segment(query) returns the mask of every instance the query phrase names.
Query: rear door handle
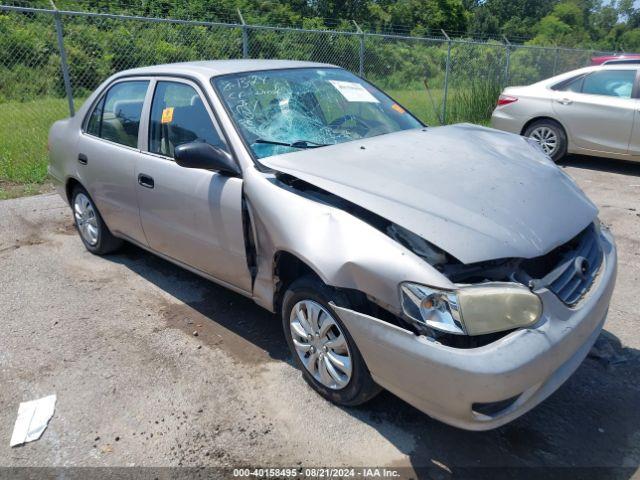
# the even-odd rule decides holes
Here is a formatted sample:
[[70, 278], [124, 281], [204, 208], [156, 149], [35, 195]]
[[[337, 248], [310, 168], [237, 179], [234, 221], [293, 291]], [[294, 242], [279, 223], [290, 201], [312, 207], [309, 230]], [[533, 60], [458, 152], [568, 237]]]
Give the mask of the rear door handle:
[[82, 165], [87, 165], [88, 161], [88, 159], [86, 155], [82, 153], [79, 153], [78, 156], [78, 163], [80, 163]]
[[573, 103], [574, 102], [570, 99], [566, 98], [561, 98], [563, 99], [557, 99], [556, 101], [561, 104], [564, 105], [569, 105]]
[[147, 175], [143, 174], [139, 174], [138, 177], [138, 182], [141, 186], [152, 189], [154, 188], [154, 179], [151, 177]]

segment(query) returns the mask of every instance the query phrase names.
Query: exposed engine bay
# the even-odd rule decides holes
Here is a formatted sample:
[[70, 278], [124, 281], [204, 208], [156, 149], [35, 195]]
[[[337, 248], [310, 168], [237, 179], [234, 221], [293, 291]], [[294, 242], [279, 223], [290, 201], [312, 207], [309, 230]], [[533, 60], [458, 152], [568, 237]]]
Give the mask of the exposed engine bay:
[[[567, 305], [575, 305], [588, 290], [596, 275], [602, 260], [602, 253], [597, 241], [597, 226], [593, 223], [573, 238], [544, 255], [530, 259], [520, 258], [504, 258], [475, 263], [465, 264], [414, 233], [364, 208], [290, 175], [277, 172], [275, 177], [283, 184], [300, 194], [345, 211], [364, 221], [404, 246], [456, 284], [481, 284], [487, 282], [513, 282], [526, 286], [532, 290], [546, 287], [553, 291]], [[490, 343], [508, 334], [511, 330], [473, 337], [452, 335], [409, 322], [390, 313], [391, 312], [376, 312], [392, 323], [400, 323], [404, 328], [408, 327], [417, 334], [423, 334], [447, 345], [462, 348], [472, 348]], [[576, 267], [577, 263], [583, 259], [584, 263]]]

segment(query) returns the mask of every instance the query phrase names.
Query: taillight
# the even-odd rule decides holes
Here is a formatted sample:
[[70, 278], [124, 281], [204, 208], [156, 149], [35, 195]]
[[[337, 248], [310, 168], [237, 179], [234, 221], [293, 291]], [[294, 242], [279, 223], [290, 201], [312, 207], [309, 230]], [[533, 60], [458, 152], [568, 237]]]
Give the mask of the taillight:
[[506, 95], [500, 95], [497, 102], [497, 106], [502, 106], [510, 104], [515, 102], [519, 99], [517, 97]]

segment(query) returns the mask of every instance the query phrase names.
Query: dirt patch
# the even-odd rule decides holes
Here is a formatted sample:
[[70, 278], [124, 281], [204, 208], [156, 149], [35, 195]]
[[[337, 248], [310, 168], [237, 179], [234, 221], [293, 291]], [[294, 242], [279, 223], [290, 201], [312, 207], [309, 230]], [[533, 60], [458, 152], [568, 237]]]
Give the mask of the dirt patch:
[[161, 307], [161, 314], [169, 328], [179, 329], [188, 335], [195, 337], [204, 346], [213, 347], [223, 349], [231, 355], [237, 361], [254, 365], [260, 365], [273, 360], [282, 360], [287, 357], [286, 343], [280, 329], [279, 322], [268, 312], [250, 304], [246, 310], [247, 305], [237, 305], [238, 315], [228, 315], [235, 308], [233, 303], [228, 304], [229, 309], [217, 309], [215, 303], [204, 300], [187, 304], [175, 304], [167, 302]]
[[37, 183], [23, 183], [11, 182], [4, 180], [0, 180], [0, 200], [29, 196], [53, 192], [55, 189], [54, 185], [48, 181], [41, 184]]
[[5, 253], [3, 252], [11, 251], [27, 246], [39, 245], [45, 242], [38, 236], [33, 235], [27, 238], [20, 239], [16, 239], [15, 244], [3, 247], [0, 247], [0, 254]]
[[75, 235], [77, 234], [77, 230], [75, 225], [72, 220], [65, 220], [61, 222], [60, 222], [56, 228], [55, 231], [60, 234], [67, 235]]

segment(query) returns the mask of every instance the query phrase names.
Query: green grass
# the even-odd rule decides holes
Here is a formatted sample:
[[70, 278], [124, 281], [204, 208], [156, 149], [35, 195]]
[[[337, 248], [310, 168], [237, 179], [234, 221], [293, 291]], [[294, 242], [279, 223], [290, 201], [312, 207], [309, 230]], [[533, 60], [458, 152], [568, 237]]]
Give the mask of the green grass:
[[431, 98], [429, 97], [426, 88], [416, 90], [388, 90], [387, 93], [421, 120], [428, 125], [439, 125], [440, 121], [438, 115], [440, 115], [442, 110], [442, 105], [443, 89], [431, 89]]
[[[448, 92], [447, 107], [445, 124], [467, 122], [485, 125], [489, 124], [490, 117], [502, 87], [491, 82], [484, 82], [478, 81], [465, 88], [449, 88]], [[439, 125], [442, 113], [443, 89], [430, 89], [431, 97], [424, 88], [420, 90], [388, 90], [389, 95], [407, 108], [422, 121], [431, 126]]]
[[7, 189], [7, 185], [37, 185], [45, 182], [47, 173], [47, 140], [49, 128], [54, 121], [68, 116], [68, 105], [66, 99], [46, 98], [27, 102], [5, 102], [0, 104], [0, 110], [4, 117], [4, 121], [0, 123], [0, 192]]

